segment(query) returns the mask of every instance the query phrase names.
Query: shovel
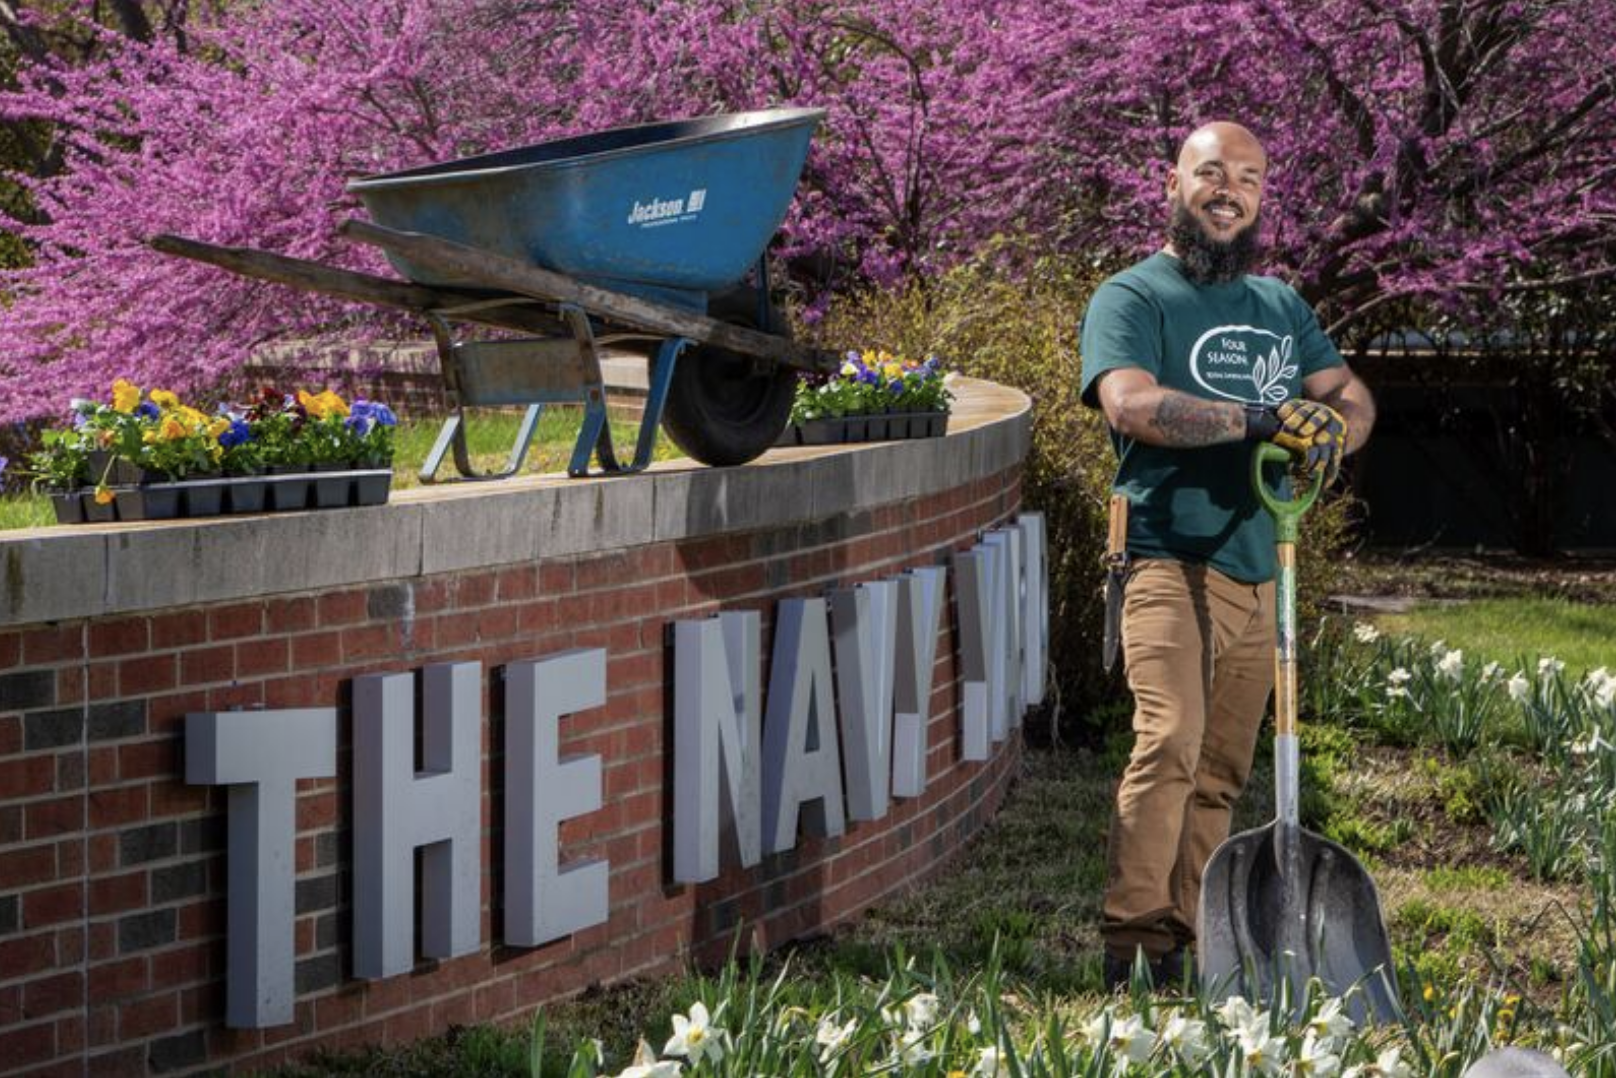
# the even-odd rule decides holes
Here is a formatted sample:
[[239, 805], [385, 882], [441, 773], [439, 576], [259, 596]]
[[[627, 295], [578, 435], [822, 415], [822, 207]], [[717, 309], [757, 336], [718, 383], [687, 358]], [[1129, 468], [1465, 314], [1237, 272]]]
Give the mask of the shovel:
[[1400, 1018], [1391, 953], [1377, 892], [1365, 869], [1344, 847], [1303, 829], [1299, 823], [1295, 585], [1295, 547], [1299, 519], [1316, 499], [1322, 485], [1322, 471], [1306, 492], [1285, 500], [1272, 494], [1264, 480], [1265, 465], [1290, 463], [1289, 451], [1274, 445], [1260, 445], [1253, 458], [1252, 477], [1256, 493], [1275, 521], [1278, 568], [1275, 715], [1276, 819], [1269, 825], [1231, 836], [1214, 851], [1206, 866], [1198, 913], [1198, 955], [1203, 989], [1214, 1001], [1237, 995], [1299, 1014], [1306, 1005], [1308, 981], [1316, 976], [1333, 997], [1357, 989], [1346, 1003], [1347, 1012], [1360, 1023], [1369, 1015], [1384, 1022]]

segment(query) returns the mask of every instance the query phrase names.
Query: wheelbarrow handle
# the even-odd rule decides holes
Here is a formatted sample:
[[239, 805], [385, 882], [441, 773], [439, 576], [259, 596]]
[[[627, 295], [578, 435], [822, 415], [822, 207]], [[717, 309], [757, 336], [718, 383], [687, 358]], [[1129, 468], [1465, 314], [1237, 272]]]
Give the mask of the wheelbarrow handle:
[[1270, 442], [1257, 445], [1252, 460], [1252, 483], [1259, 500], [1276, 521], [1276, 542], [1296, 543], [1300, 518], [1316, 501], [1323, 487], [1324, 474], [1322, 470], [1316, 472], [1307, 491], [1289, 498], [1278, 497], [1270, 488], [1264, 473], [1265, 465], [1288, 465], [1293, 459], [1289, 451]]

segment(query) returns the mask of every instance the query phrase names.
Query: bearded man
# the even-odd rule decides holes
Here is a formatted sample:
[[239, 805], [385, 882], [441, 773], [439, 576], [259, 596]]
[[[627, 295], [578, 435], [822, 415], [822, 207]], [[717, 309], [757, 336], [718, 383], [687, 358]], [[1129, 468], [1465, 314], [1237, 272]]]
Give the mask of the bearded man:
[[1202, 126], [1186, 139], [1165, 183], [1170, 216], [1165, 248], [1105, 282], [1093, 295], [1081, 327], [1082, 400], [1104, 411], [1120, 463], [1113, 490], [1127, 499], [1127, 570], [1120, 629], [1127, 679], [1134, 698], [1135, 744], [1117, 791], [1108, 844], [1108, 882], [1103, 904], [1104, 978], [1108, 989], [1125, 983], [1140, 952], [1157, 984], [1178, 981], [1190, 966], [1202, 873], [1212, 851], [1229, 834], [1231, 811], [1250, 774], [1258, 731], [1274, 679], [1274, 527], [1250, 487], [1251, 441], [1271, 440], [1293, 451], [1299, 469], [1334, 479], [1342, 456], [1362, 446], [1375, 420], [1371, 395], [1344, 362], [1303, 299], [1283, 281], [1249, 273], [1259, 256], [1259, 220], [1268, 159], [1257, 137], [1240, 125], [1222, 122]]

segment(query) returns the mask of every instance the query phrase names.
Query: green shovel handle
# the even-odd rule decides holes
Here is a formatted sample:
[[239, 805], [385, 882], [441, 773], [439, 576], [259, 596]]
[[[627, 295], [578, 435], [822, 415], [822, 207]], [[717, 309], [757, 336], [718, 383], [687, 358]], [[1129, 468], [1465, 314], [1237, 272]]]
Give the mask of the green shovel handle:
[[1310, 486], [1304, 493], [1287, 499], [1281, 499], [1272, 493], [1264, 477], [1264, 466], [1272, 464], [1287, 465], [1293, 459], [1289, 451], [1271, 443], [1258, 444], [1253, 455], [1252, 472], [1253, 487], [1260, 501], [1276, 522], [1276, 542], [1296, 543], [1300, 518], [1315, 502], [1323, 487], [1324, 473], [1320, 471], [1316, 473]]

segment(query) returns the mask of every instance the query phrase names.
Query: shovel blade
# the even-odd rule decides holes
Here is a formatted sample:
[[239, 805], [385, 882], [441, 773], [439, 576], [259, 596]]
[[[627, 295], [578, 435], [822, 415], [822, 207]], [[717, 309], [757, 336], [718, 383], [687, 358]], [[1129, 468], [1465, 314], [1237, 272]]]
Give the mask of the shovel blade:
[[1212, 853], [1204, 874], [1198, 916], [1198, 958], [1203, 986], [1212, 1000], [1241, 995], [1257, 1004], [1279, 1005], [1281, 984], [1288, 984], [1291, 1008], [1298, 1013], [1305, 1003], [1308, 979], [1317, 977], [1330, 995], [1340, 996], [1357, 987], [1345, 1006], [1355, 1021], [1391, 1021], [1402, 1017], [1395, 990], [1395, 970], [1376, 888], [1365, 870], [1344, 847], [1293, 825], [1275, 823], [1230, 837]]

